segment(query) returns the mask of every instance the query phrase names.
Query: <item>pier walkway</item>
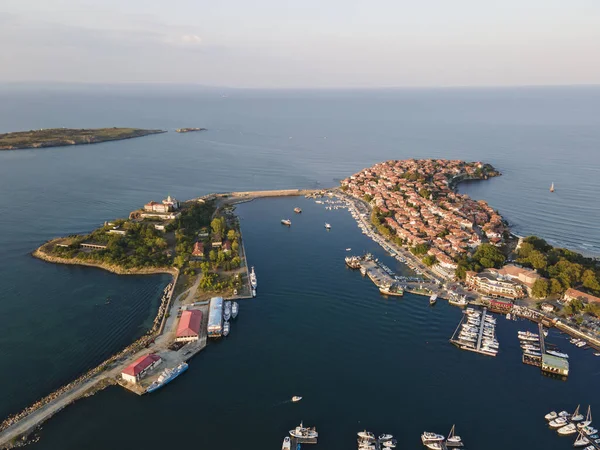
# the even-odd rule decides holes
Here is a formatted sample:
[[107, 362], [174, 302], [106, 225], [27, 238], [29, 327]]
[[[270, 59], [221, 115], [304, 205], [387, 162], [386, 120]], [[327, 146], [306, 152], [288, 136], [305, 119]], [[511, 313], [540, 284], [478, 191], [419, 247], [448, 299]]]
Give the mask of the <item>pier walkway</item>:
[[485, 326], [485, 318], [487, 313], [487, 309], [485, 308], [484, 307], [481, 316], [481, 321], [478, 334], [478, 337], [476, 349], [477, 351], [481, 351], [481, 347], [483, 335], [483, 333]]

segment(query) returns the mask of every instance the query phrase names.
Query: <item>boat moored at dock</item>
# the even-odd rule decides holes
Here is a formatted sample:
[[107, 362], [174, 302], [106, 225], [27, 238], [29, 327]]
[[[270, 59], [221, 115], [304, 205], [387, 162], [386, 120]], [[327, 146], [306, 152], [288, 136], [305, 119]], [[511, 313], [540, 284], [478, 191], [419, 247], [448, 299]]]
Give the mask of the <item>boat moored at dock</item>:
[[252, 265], [250, 275], [249, 273], [250, 282], [252, 289], [255, 290], [257, 289], [257, 278], [254, 267]]
[[438, 297], [436, 293], [434, 293], [430, 296], [429, 303], [431, 305], [435, 305], [435, 304], [437, 301], [437, 297]]
[[231, 316], [234, 320], [236, 318], [239, 312], [239, 305], [237, 302], [233, 301], [232, 303], [231, 310]]
[[169, 369], [169, 368], [165, 369], [159, 376], [157, 380], [150, 385], [146, 391], [148, 393], [154, 392], [172, 381], [188, 369], [188, 364], [182, 361], [177, 367]]
[[302, 421], [299, 426], [297, 426], [294, 430], [290, 430], [289, 433], [292, 437], [296, 438], [305, 439], [314, 439], [318, 438], [318, 433], [314, 427], [304, 427]]

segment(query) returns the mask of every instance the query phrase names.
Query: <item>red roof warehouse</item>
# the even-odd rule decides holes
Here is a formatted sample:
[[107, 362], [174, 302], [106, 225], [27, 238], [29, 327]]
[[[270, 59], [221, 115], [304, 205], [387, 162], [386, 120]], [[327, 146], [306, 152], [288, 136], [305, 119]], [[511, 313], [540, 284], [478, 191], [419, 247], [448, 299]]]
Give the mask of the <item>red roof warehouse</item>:
[[162, 361], [159, 355], [153, 354], [149, 354], [139, 358], [134, 362], [123, 370], [122, 376], [125, 381], [129, 381], [134, 383], [138, 381], [144, 374], [146, 372], [157, 365]]
[[198, 340], [199, 338], [202, 319], [202, 312], [198, 310], [185, 310], [182, 314], [178, 326], [176, 336], [176, 341], [182, 342]]

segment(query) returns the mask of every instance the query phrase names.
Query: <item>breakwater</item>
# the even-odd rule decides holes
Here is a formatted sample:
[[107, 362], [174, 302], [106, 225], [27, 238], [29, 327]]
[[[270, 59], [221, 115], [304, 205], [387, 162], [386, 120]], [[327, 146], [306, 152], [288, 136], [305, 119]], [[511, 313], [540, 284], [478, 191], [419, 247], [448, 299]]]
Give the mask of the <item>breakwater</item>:
[[114, 378], [119, 372], [118, 368], [129, 358], [139, 352], [148, 348], [163, 331], [175, 286], [178, 279], [178, 272], [175, 268], [171, 273], [174, 277], [165, 289], [152, 326], [145, 335], [78, 378], [39, 400], [19, 413], [9, 417], [0, 424], [0, 446], [8, 448], [23, 442], [18, 439], [26, 435], [33, 429], [76, 400], [93, 394], [116, 382]]

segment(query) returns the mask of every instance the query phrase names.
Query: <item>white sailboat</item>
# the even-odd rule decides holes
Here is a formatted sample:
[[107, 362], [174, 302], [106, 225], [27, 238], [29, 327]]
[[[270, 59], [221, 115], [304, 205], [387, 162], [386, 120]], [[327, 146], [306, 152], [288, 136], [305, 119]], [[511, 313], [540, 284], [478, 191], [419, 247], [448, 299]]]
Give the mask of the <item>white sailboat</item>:
[[591, 406], [588, 406], [588, 409], [585, 420], [577, 424], [578, 429], [582, 429], [585, 427], [590, 425], [592, 421], [591, 408]]
[[446, 440], [446, 443], [451, 445], [452, 446], [461, 446], [463, 445], [461, 437], [457, 435], [455, 435], [455, 425], [453, 425]]
[[572, 422], [576, 422], [583, 421], [584, 417], [579, 411], [580, 407], [580, 405], [578, 405], [576, 409], [570, 419]]

